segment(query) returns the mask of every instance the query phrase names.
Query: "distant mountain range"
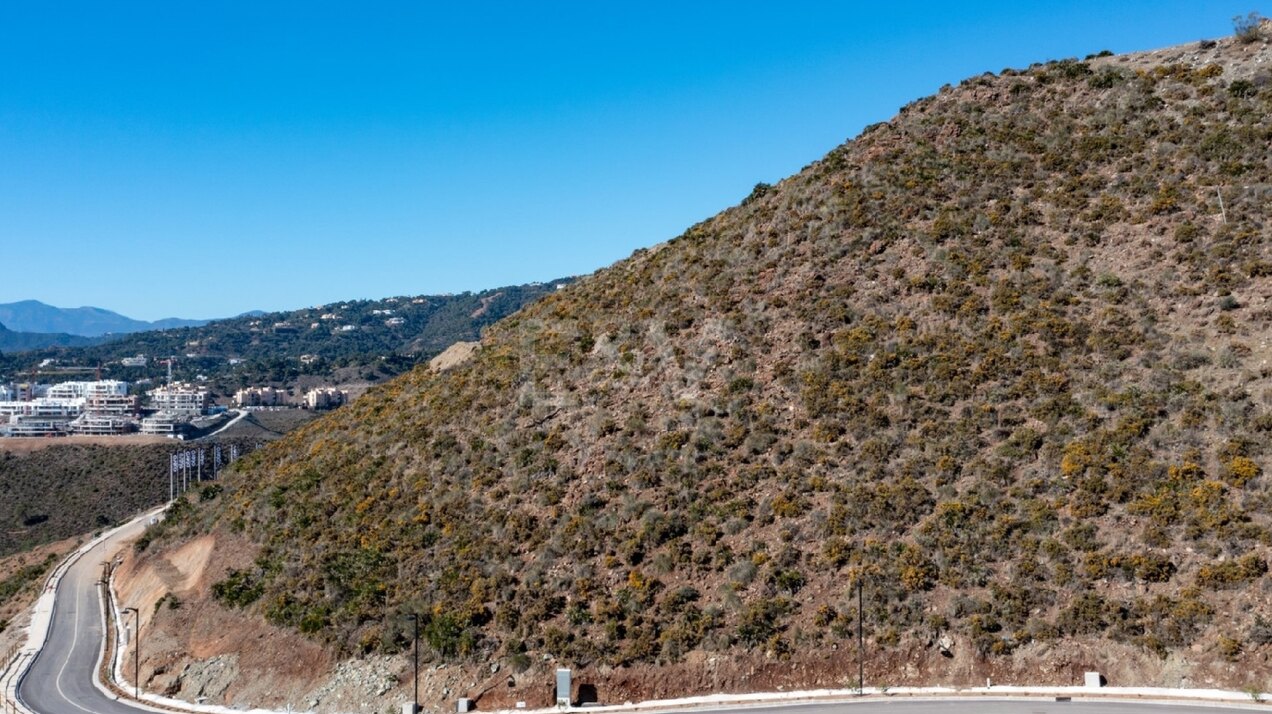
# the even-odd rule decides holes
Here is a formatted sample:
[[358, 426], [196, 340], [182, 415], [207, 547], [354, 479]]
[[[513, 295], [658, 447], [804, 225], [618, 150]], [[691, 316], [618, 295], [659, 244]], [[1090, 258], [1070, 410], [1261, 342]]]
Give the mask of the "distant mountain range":
[[102, 338], [87, 337], [63, 333], [21, 332], [10, 330], [4, 324], [0, 323], [0, 353], [7, 352], [16, 352], [53, 347], [75, 347], [96, 345], [101, 342]]
[[0, 322], [11, 331], [25, 333], [62, 333], [69, 335], [88, 337], [98, 337], [109, 334], [126, 334], [151, 330], [181, 327], [195, 327], [207, 324], [211, 320], [196, 320], [176, 318], [167, 318], [151, 322], [130, 318], [112, 311], [96, 307], [60, 308], [34, 300], [0, 304]]
[[[426, 361], [458, 341], [476, 341], [487, 326], [567, 284], [570, 277], [543, 283], [507, 286], [474, 293], [388, 297], [380, 300], [354, 300], [274, 313], [253, 312], [192, 327], [161, 329], [157, 326], [140, 332], [87, 337], [64, 334], [0, 332], [0, 381], [29, 373], [47, 359], [64, 367], [103, 367], [105, 377], [134, 381], [165, 377], [168, 366], [159, 359], [177, 355], [174, 373], [178, 379], [204, 378], [215, 394], [226, 395], [248, 385], [268, 385], [292, 388], [311, 383], [376, 382], [409, 370], [420, 361]], [[148, 365], [123, 367], [121, 360], [143, 354], [151, 358]]]

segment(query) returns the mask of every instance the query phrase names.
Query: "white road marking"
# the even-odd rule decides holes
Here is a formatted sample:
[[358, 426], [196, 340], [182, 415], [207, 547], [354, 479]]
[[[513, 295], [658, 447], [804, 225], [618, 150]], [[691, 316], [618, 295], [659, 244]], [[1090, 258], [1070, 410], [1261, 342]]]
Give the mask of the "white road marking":
[[75, 597], [72, 621], [74, 623], [72, 643], [55, 680], [56, 689], [66, 702], [72, 706], [88, 714], [97, 714], [97, 713], [80, 705], [71, 699], [62, 688], [62, 681], [65, 671], [73, 656], [78, 640], [78, 636], [80, 629], [79, 614], [80, 597]]

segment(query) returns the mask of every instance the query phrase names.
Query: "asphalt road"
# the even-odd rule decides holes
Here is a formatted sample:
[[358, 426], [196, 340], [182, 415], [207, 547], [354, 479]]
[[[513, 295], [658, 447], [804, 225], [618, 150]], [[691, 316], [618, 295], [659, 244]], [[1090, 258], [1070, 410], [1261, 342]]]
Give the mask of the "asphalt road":
[[139, 710], [102, 693], [92, 684], [92, 674], [102, 647], [103, 628], [100, 602], [96, 583], [101, 573], [101, 563], [120, 541], [136, 535], [144, 526], [143, 521], [123, 530], [84, 555], [66, 572], [59, 586], [48, 640], [21, 683], [17, 695], [28, 707], [39, 714], [136, 714]]
[[[19, 687], [19, 698], [37, 714], [138, 714], [143, 711], [129, 704], [128, 700], [117, 700], [102, 693], [92, 684], [92, 674], [102, 647], [102, 617], [96, 583], [101, 571], [101, 562], [114, 552], [119, 543], [134, 536], [144, 528], [145, 520], [124, 529], [86, 554], [69, 569], [59, 585], [49, 639]], [[990, 701], [979, 699], [928, 701], [899, 698], [885, 701], [775, 705], [684, 710], [688, 712], [741, 712], [745, 714], [969, 714], [1214, 714], [1216, 708], [1199, 705], [1087, 701], [1063, 702], [1036, 700]]]

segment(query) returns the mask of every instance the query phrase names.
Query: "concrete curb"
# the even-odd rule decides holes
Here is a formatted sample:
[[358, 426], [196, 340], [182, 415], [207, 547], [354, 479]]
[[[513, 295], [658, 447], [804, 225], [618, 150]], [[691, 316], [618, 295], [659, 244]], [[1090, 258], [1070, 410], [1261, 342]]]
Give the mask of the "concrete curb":
[[1055, 701], [1059, 699], [1170, 706], [1201, 706], [1223, 709], [1272, 711], [1272, 699], [1266, 697], [1255, 702], [1248, 693], [1223, 690], [1113, 687], [1089, 688], [1078, 686], [1061, 687], [999, 685], [990, 687], [901, 687], [881, 689], [866, 688], [862, 694], [855, 690], [813, 690], [784, 693], [755, 693], [710, 695], [599, 706], [491, 710], [496, 714], [547, 714], [566, 711], [604, 712], [660, 712], [689, 711], [700, 713], [761, 708], [830, 705], [875, 704], [891, 701], [947, 702], [956, 701]]

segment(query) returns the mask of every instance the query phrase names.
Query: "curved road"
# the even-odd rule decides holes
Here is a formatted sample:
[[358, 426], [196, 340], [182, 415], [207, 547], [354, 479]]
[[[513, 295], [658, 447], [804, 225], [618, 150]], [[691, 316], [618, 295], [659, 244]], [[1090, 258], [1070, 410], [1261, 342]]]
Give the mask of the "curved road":
[[[102, 617], [97, 585], [102, 561], [112, 555], [117, 547], [143, 530], [147, 519], [142, 519], [126, 527], [85, 554], [67, 572], [59, 584], [48, 641], [18, 688], [19, 698], [36, 714], [137, 714], [154, 711], [140, 709], [126, 700], [119, 700], [102, 693], [91, 681], [102, 646]], [[685, 712], [730, 711], [757, 714], [937, 714], [1214, 714], [1216, 708], [1203, 705], [1086, 701], [1064, 702], [1022, 699], [1011, 701], [964, 698], [940, 701], [897, 698], [893, 700], [831, 703], [806, 703], [689, 709]]]
[[103, 634], [102, 609], [96, 584], [101, 574], [101, 562], [112, 555], [119, 543], [135, 536], [145, 528], [146, 518], [124, 528], [83, 555], [64, 575], [58, 587], [48, 640], [17, 689], [21, 701], [38, 714], [137, 714], [142, 710], [104, 694], [94, 686], [92, 677], [102, 648]]

